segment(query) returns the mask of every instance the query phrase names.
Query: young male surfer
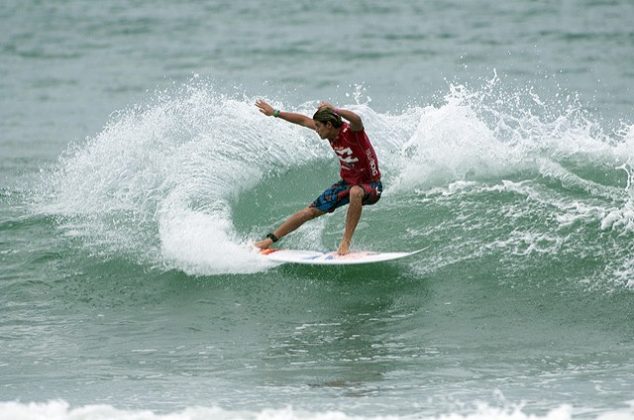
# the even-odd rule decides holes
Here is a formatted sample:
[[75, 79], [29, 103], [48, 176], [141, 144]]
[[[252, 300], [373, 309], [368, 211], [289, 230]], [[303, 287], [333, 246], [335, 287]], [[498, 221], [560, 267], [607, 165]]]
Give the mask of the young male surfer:
[[339, 159], [341, 180], [327, 189], [307, 207], [292, 215], [274, 231], [266, 235], [266, 238], [255, 243], [256, 248], [266, 249], [283, 237], [298, 228], [307, 221], [313, 219], [344, 205], [349, 204], [343, 236], [337, 251], [340, 256], [348, 253], [352, 237], [360, 219], [363, 205], [371, 205], [379, 200], [382, 192], [381, 175], [376, 154], [365, 132], [360, 116], [349, 110], [336, 108], [328, 102], [321, 102], [312, 119], [301, 114], [277, 110], [263, 100], [257, 100], [256, 105], [264, 115], [277, 117], [289, 122], [315, 130], [321, 139], [327, 140]]

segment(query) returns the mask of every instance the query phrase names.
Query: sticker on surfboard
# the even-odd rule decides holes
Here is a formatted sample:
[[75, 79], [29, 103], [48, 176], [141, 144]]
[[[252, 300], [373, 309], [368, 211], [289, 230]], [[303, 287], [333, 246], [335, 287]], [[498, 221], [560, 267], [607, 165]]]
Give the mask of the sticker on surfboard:
[[260, 254], [264, 256], [267, 260], [283, 263], [288, 263], [312, 265], [345, 265], [366, 264], [390, 261], [407, 257], [415, 254], [423, 250], [409, 252], [387, 252], [359, 251], [351, 252], [345, 255], [339, 255], [335, 252], [325, 252], [306, 250], [278, 249], [270, 248], [261, 250]]

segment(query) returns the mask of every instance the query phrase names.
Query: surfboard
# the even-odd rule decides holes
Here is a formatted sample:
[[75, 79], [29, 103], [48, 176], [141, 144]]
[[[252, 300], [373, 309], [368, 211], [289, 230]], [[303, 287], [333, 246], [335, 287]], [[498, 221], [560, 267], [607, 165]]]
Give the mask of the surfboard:
[[306, 250], [278, 249], [269, 248], [260, 251], [260, 254], [270, 261], [285, 263], [312, 265], [350, 265], [367, 264], [391, 261], [407, 257], [416, 254], [422, 250], [410, 252], [387, 252], [359, 251], [351, 252], [345, 255], [339, 255], [335, 252], [325, 252]]

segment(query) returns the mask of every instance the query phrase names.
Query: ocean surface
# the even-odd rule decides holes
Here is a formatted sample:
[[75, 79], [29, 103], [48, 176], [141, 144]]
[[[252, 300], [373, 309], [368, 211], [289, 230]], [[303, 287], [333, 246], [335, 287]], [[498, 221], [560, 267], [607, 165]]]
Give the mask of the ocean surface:
[[[0, 8], [0, 419], [233, 419], [634, 419], [634, 3], [630, 0], [527, 0], [327, 1], [2, 0]], [[389, 263], [341, 268], [271, 265], [251, 251], [250, 245], [339, 179], [336, 158], [326, 143], [309, 130], [260, 114], [254, 104], [261, 97], [279, 109], [311, 115], [323, 99], [359, 113], [378, 154], [385, 188], [381, 202], [365, 209], [352, 246], [358, 250], [401, 251], [424, 249], [414, 257]], [[280, 246], [321, 250], [336, 249], [342, 233], [345, 209], [305, 224]]]

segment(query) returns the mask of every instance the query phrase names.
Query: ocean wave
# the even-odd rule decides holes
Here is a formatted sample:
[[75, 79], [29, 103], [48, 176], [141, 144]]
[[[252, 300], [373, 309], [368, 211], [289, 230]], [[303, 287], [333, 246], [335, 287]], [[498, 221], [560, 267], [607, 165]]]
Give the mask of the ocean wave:
[[[275, 200], [277, 191], [268, 189], [267, 184], [297, 170], [304, 179], [313, 177], [314, 166], [328, 167], [332, 161], [331, 150], [309, 130], [262, 116], [253, 105], [254, 98], [225, 96], [202, 82], [184, 86], [179, 92], [159, 92], [149, 104], [118, 112], [98, 135], [72, 147], [62, 156], [55, 172], [45, 174], [46, 190], [42, 192], [35, 211], [56, 216], [62, 229], [70, 235], [83, 238], [86, 247], [106, 247], [102, 254], [123, 254], [139, 261], [196, 275], [256, 272], [269, 269], [249, 248], [249, 243], [293, 211]], [[455, 186], [473, 184], [467, 192], [490, 200], [495, 190], [526, 197], [528, 205], [518, 203], [506, 212], [516, 222], [526, 212], [537, 211], [545, 222], [555, 219], [557, 229], [579, 223], [600, 225], [600, 231], [616, 231], [616, 235], [629, 235], [634, 230], [633, 188], [628, 172], [634, 161], [634, 126], [623, 124], [618, 131], [608, 133], [570, 98], [558, 104], [546, 104], [529, 90], [506, 93], [496, 77], [478, 89], [455, 85], [435, 105], [415, 106], [396, 113], [378, 113], [367, 104], [344, 105], [361, 114], [380, 159], [386, 187], [384, 200], [371, 211], [386, 212], [395, 208], [407, 212], [412, 202], [444, 189], [442, 200], [431, 199], [432, 205], [457, 199], [465, 190]], [[491, 230], [484, 240], [475, 238], [474, 249], [508, 248], [513, 255], [535, 252], [557, 252], [566, 237], [526, 228], [522, 231], [508, 224], [508, 231]], [[264, 189], [266, 200], [249, 204], [250, 226], [236, 226], [235, 215], [244, 196]], [[321, 223], [297, 232], [298, 242], [324, 248], [324, 236], [330, 232]], [[465, 202], [451, 202], [450, 206], [460, 206], [466, 220], [468, 212], [495, 213], [496, 201], [465, 207]], [[317, 103], [309, 102], [295, 107], [276, 102], [277, 107], [309, 115]], [[305, 193], [299, 186], [297, 208], [321, 191]], [[266, 213], [279, 215], [272, 219], [260, 215]], [[426, 221], [408, 218], [418, 225]], [[478, 225], [489, 224], [480, 217]], [[333, 181], [337, 166], [332, 165]], [[424, 232], [433, 233], [432, 225]]]
[[604, 420], [634, 420], [634, 409], [617, 409], [594, 415], [587, 415], [595, 410], [574, 410], [570, 405], [562, 405], [542, 415], [531, 414], [523, 411], [521, 407], [497, 408], [482, 404], [470, 413], [450, 413], [433, 416], [419, 414], [403, 415], [368, 416], [350, 415], [339, 411], [311, 412], [288, 407], [280, 409], [266, 409], [259, 411], [231, 411], [216, 407], [192, 407], [166, 414], [156, 413], [150, 410], [122, 410], [109, 405], [89, 405], [73, 408], [67, 402], [58, 400], [41, 403], [30, 403], [8, 402], [0, 403], [0, 420], [104, 420], [108, 419], [125, 420], [299, 420], [410, 420], [418, 419], [439, 420], [570, 420], [578, 418]]

